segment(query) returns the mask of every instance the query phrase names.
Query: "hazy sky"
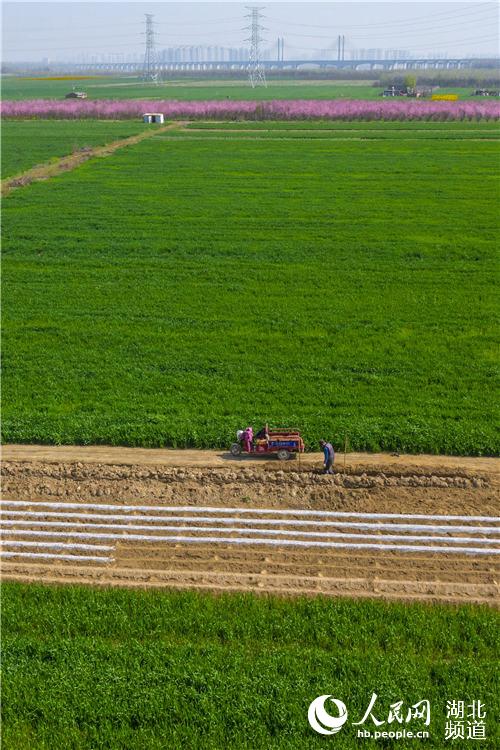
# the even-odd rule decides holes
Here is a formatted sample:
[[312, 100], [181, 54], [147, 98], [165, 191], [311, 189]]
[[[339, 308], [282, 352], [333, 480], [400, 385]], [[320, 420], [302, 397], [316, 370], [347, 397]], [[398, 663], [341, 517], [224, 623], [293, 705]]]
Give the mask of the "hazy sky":
[[[144, 13], [154, 13], [157, 48], [197, 45], [249, 46], [244, 40], [248, 36], [245, 4], [231, 1], [221, 2], [121, 2], [117, 0], [98, 2], [18, 2], [3, 2], [3, 39], [2, 60], [7, 61], [37, 61], [47, 57], [53, 60], [74, 59], [83, 53], [89, 56], [109, 53], [140, 54], [144, 47]], [[498, 4], [494, 2], [442, 2], [401, 0], [391, 3], [365, 0], [361, 2], [262, 2], [265, 28], [263, 47], [273, 47], [278, 36], [284, 37], [287, 60], [312, 57], [326, 49], [336, 50], [337, 34], [345, 34], [346, 58], [351, 50], [365, 48], [408, 50], [415, 54], [446, 52], [450, 55], [498, 55]]]

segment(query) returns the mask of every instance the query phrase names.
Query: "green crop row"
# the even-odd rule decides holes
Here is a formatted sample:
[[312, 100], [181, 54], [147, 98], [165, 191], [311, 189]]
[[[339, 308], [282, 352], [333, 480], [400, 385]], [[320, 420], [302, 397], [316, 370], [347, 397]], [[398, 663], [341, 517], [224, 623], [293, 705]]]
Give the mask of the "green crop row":
[[176, 140], [180, 138], [188, 139], [192, 141], [204, 139], [205, 141], [230, 140], [290, 140], [294, 139], [299, 143], [310, 140], [337, 141], [377, 141], [381, 140], [390, 141], [420, 141], [425, 140], [435, 143], [441, 140], [451, 140], [460, 141], [471, 140], [500, 141], [500, 130], [484, 130], [468, 132], [461, 131], [431, 132], [411, 132], [382, 130], [378, 132], [356, 128], [341, 131], [325, 130], [319, 131], [300, 129], [272, 129], [268, 131], [255, 129], [244, 131], [236, 129], [202, 129], [198, 130], [190, 128], [187, 132], [181, 129], [169, 131], [168, 134], [159, 134], [155, 136], [155, 140]]
[[322, 141], [233, 141], [153, 140], [117, 152], [111, 159], [90, 161], [73, 172], [13, 193], [4, 204], [4, 440], [21, 442], [228, 447], [237, 428], [264, 423], [300, 427], [309, 447], [325, 436], [342, 446], [346, 435], [354, 449], [490, 455], [500, 451], [495, 424], [497, 353], [494, 322], [495, 262], [498, 214], [492, 197], [498, 189], [498, 144], [492, 141]]
[[395, 137], [399, 135], [403, 138], [408, 137], [430, 136], [438, 138], [443, 137], [448, 133], [466, 138], [486, 133], [495, 137], [499, 137], [500, 129], [497, 123], [486, 120], [462, 121], [414, 121], [410, 120], [390, 121], [379, 120], [367, 121], [354, 120], [350, 121], [334, 120], [285, 120], [281, 121], [261, 120], [247, 120], [243, 121], [197, 121], [186, 124], [187, 130], [250, 131], [307, 131], [312, 134], [323, 135], [327, 134], [340, 135], [345, 131], [369, 133], [380, 137], [387, 133]]
[[[405, 707], [427, 698], [431, 705], [430, 739], [424, 745], [433, 749], [445, 747], [446, 700], [482, 701], [486, 711], [486, 747], [494, 747], [499, 694], [495, 691], [495, 654], [498, 647], [498, 614], [487, 608], [336, 600], [323, 598], [290, 600], [239, 595], [216, 596], [184, 592], [101, 590], [89, 588], [4, 584], [3, 601], [3, 747], [7, 750], [86, 750], [93, 748], [139, 750], [247, 748], [254, 750], [321, 748], [327, 739], [315, 734], [307, 723], [308, 704], [319, 695], [332, 694], [347, 704], [351, 721], [360, 720], [374, 691], [378, 696], [374, 715], [386, 722], [389, 705], [403, 699]], [[359, 747], [354, 727], [349, 724], [333, 740], [343, 750]], [[398, 748], [415, 747], [415, 741], [398, 741]], [[426, 729], [422, 722], [414, 721], [405, 728]], [[375, 729], [371, 718], [365, 726]]]

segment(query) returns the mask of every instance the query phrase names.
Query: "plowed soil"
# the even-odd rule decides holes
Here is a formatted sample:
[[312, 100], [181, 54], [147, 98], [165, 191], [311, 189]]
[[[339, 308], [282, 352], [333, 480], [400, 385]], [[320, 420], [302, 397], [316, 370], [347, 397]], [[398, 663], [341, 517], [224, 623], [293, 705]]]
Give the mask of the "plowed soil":
[[[173, 451], [95, 447], [6, 446], [3, 451], [3, 496], [6, 501], [22, 501], [19, 517], [29, 531], [8, 530], [13, 545], [42, 526], [32, 512], [43, 511], [38, 517], [56, 527], [47, 503], [61, 504], [69, 519], [81, 503], [86, 513], [100, 506], [148, 506], [150, 514], [164, 506], [193, 506], [200, 517], [206, 507], [226, 509], [238, 526], [242, 515], [237, 509], [275, 509], [277, 518], [282, 509], [337, 511], [352, 513], [497, 517], [499, 504], [500, 463], [497, 459], [351, 454], [338, 456], [334, 476], [321, 475], [321, 455], [313, 454], [282, 463], [274, 459], [249, 460], [209, 451]], [[3, 559], [3, 579], [131, 586], [153, 586], [298, 594], [478, 602], [498, 605], [499, 558], [494, 540], [500, 536], [500, 529], [485, 554], [462, 554], [452, 549], [467, 532], [448, 533], [450, 552], [392, 550], [382, 544], [376, 549], [352, 549], [267, 546], [264, 541], [227, 544], [227, 536], [213, 543], [174, 541], [157, 542], [117, 539], [108, 563], [96, 564], [89, 560], [37, 559], [16, 551]], [[194, 535], [205, 531], [191, 514], [181, 520], [191, 524]], [[314, 533], [324, 534], [325, 524], [316, 517]], [[60, 531], [49, 539], [71, 546]], [[489, 537], [476, 529], [481, 545]], [[432, 535], [431, 525], [439, 521], [423, 520]], [[124, 521], [129, 524], [136, 521], [130, 514]], [[81, 520], [74, 520], [74, 529], [80, 529]], [[38, 552], [36, 540], [29, 551]]]

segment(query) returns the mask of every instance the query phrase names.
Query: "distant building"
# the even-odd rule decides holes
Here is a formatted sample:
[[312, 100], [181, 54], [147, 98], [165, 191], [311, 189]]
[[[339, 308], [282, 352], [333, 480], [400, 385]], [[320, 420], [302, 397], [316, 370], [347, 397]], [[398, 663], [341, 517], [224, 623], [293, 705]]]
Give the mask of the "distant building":
[[439, 88], [438, 86], [418, 86], [414, 87], [396, 84], [388, 87], [382, 93], [382, 97], [399, 97], [422, 98], [433, 96], [433, 92]]
[[475, 96], [480, 96], [487, 97], [491, 96], [495, 97], [499, 96], [499, 92], [496, 90], [488, 90], [484, 88], [480, 88], [482, 89], [476, 89], [474, 93]]
[[65, 99], [86, 99], [87, 97], [87, 93], [85, 92], [73, 91], [65, 95]]
[[383, 91], [382, 94], [383, 97], [388, 97], [407, 96], [407, 87], [402, 85], [392, 85]]

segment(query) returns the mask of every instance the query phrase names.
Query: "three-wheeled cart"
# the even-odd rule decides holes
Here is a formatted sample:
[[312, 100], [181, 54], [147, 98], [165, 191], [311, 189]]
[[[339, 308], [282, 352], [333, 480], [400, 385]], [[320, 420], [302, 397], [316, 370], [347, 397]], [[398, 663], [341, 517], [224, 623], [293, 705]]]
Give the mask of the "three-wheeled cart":
[[270, 429], [266, 424], [254, 437], [249, 446], [249, 451], [246, 447], [244, 437], [245, 431], [239, 430], [237, 433], [237, 441], [231, 445], [231, 455], [236, 456], [246, 454], [258, 455], [275, 454], [279, 460], [286, 460], [293, 457], [298, 453], [304, 452], [304, 443], [298, 429]]

